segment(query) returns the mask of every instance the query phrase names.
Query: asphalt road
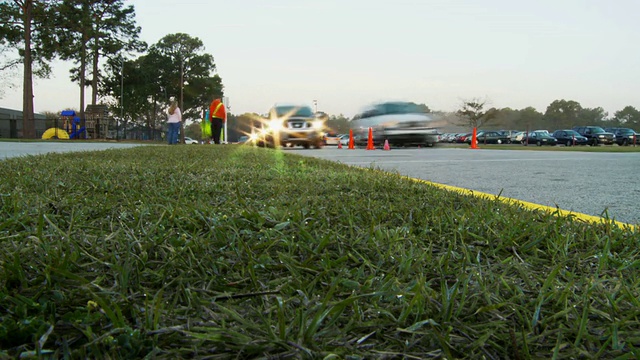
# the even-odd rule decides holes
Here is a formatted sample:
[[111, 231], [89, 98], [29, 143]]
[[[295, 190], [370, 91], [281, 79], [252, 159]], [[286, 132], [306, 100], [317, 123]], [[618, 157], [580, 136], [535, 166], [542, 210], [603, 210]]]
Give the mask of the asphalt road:
[[434, 148], [415, 148], [383, 150], [343, 149], [328, 146], [322, 149], [286, 149], [285, 151], [302, 155], [326, 159], [354, 166], [379, 169], [433, 182], [487, 193], [594, 216], [605, 216], [618, 221], [631, 224], [640, 224], [640, 153], [612, 153], [500, 150], [492, 150], [438, 147]]
[[137, 146], [141, 146], [141, 144], [117, 143], [107, 143], [73, 142], [0, 142], [0, 160], [13, 157], [44, 154], [54, 152], [58, 153], [76, 151], [93, 151], [122, 148], [129, 148]]

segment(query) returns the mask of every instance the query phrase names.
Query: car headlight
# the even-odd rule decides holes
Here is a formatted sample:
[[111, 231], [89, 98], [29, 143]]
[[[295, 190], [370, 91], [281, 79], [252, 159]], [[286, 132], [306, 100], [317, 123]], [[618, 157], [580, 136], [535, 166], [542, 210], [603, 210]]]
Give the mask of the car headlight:
[[606, 136], [602, 135], [598, 135], [598, 138], [603, 138]]
[[317, 129], [322, 129], [324, 126], [324, 124], [322, 120], [314, 120], [312, 124], [314, 129], [319, 130]]
[[273, 119], [269, 121], [269, 129], [275, 132], [280, 131], [282, 128], [282, 120], [280, 119]]

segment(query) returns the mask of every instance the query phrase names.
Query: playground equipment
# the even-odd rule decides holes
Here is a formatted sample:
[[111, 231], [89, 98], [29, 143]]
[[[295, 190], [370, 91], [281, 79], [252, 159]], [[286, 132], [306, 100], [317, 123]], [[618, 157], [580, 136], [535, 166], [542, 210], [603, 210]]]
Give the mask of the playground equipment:
[[80, 117], [76, 116], [75, 111], [71, 110], [66, 110], [61, 112], [61, 116], [65, 119], [65, 127], [69, 133], [69, 139], [80, 138], [84, 133], [84, 138], [86, 138], [86, 128], [80, 125], [81, 121]]
[[75, 139], [80, 138], [83, 134], [86, 139], [87, 133], [85, 126], [80, 126], [81, 120], [76, 114], [74, 110], [66, 110], [61, 112], [61, 115], [63, 119], [63, 129], [57, 128], [50, 128], [45, 131], [42, 136], [42, 139]]
[[64, 130], [59, 128], [49, 128], [43, 133], [42, 138], [43, 139], [68, 139], [70, 138], [68, 133]]
[[86, 130], [86, 136], [92, 139], [106, 139], [108, 136], [109, 124], [111, 120], [109, 114], [107, 105], [87, 105], [84, 113]]

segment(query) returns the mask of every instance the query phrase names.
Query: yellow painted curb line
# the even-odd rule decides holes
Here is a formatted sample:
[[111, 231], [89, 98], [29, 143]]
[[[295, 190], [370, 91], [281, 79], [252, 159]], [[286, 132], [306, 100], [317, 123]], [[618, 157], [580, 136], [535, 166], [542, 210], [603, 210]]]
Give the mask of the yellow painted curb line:
[[613, 224], [623, 229], [626, 229], [632, 231], [640, 231], [640, 227], [639, 226], [600, 217], [560, 209], [511, 198], [481, 192], [438, 183], [431, 182], [429, 181], [405, 176], [405, 178], [418, 182], [423, 183], [449, 191], [456, 192], [463, 194], [491, 200], [497, 200], [509, 204], [516, 204], [531, 210], [540, 210], [562, 217], [574, 217], [589, 223], [602, 224]]
[[371, 170], [376, 171], [390, 175], [399, 176], [417, 182], [427, 184], [445, 190], [486, 199], [491, 200], [498, 200], [505, 203], [518, 205], [530, 210], [540, 210], [554, 215], [560, 217], [573, 217], [589, 223], [598, 224], [610, 224], [615, 225], [620, 228], [632, 232], [640, 232], [640, 225], [635, 225], [605, 218], [561, 209], [533, 203], [525, 201], [496, 195], [468, 189], [432, 182], [425, 180], [402, 175], [377, 168], [369, 168], [350, 165], [352, 167], [364, 170]]

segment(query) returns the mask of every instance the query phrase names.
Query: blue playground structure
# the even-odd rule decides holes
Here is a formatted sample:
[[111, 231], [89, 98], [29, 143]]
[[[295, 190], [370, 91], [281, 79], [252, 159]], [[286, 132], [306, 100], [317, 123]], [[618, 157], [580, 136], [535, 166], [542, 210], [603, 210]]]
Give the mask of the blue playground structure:
[[73, 110], [66, 110], [61, 112], [61, 116], [65, 118], [64, 127], [68, 134], [70, 139], [81, 138], [80, 136], [84, 135], [85, 140], [87, 137], [87, 131], [85, 126], [80, 126], [81, 121], [80, 117], [76, 116], [76, 112]]

